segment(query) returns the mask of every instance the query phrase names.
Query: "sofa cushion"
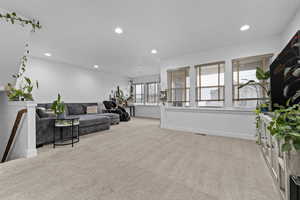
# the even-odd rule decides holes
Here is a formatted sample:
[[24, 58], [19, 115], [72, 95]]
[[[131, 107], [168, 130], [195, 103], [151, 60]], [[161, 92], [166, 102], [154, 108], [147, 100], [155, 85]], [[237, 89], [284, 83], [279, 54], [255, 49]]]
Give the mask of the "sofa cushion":
[[110, 118], [106, 116], [102, 116], [94, 115], [90, 114], [92, 115], [75, 115], [80, 118], [80, 127], [94, 126], [102, 124], [110, 124], [111, 122]]
[[85, 107], [81, 104], [67, 104], [68, 112], [69, 115], [81, 115], [86, 113]]

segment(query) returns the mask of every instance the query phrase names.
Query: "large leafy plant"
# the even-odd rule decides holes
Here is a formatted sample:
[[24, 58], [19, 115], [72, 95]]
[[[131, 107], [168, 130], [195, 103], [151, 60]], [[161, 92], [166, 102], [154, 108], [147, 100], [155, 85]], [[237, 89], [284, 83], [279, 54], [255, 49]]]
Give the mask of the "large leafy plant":
[[260, 81], [253, 80], [249, 80], [245, 83], [240, 86], [239, 85], [239, 89], [244, 87], [247, 86], [251, 86], [251, 85], [255, 86], [257, 85], [261, 87], [264, 92], [268, 95], [270, 95], [270, 90], [264, 86], [261, 82], [263, 81], [267, 81], [270, 77], [270, 71], [264, 71], [262, 68], [258, 67], [256, 69], [256, 78]]
[[64, 113], [65, 111], [65, 105], [63, 101], [61, 101], [61, 96], [59, 93], [57, 99], [53, 102], [51, 108], [57, 116], [58, 115], [59, 115]]
[[272, 135], [283, 141], [282, 147], [282, 151], [285, 152], [289, 151], [294, 150], [300, 151], [300, 104], [297, 104], [293, 105], [286, 108], [282, 106], [278, 106], [278, 109], [274, 111], [274, 117], [273, 117], [271, 122], [268, 127], [269, 130]]

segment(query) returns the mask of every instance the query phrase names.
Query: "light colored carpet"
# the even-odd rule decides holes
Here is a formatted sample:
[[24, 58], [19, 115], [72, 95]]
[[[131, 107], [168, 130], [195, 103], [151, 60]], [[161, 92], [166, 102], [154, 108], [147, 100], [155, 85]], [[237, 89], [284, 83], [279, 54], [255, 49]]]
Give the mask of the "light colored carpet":
[[49, 145], [39, 150], [39, 155], [31, 159], [13, 161], [0, 165], [0, 200], [112, 200], [241, 200], [279, 200], [279, 196], [272, 183], [271, 177], [255, 142], [243, 140], [221, 137], [203, 136], [190, 133], [160, 129], [158, 120], [134, 119], [129, 122], [114, 126], [109, 130], [82, 137], [80, 143], [76, 144], [74, 148], [67, 146], [54, 149]]

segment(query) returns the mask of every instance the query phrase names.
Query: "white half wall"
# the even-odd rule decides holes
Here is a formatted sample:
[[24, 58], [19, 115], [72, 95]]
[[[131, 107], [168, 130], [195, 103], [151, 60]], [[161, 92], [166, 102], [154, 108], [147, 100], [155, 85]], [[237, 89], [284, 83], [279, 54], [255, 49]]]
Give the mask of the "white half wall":
[[150, 118], [159, 119], [160, 117], [160, 106], [158, 105], [136, 105], [135, 108], [136, 112], [135, 110], [135, 116], [138, 117]]
[[36, 144], [36, 113], [35, 109], [36, 105], [34, 102], [9, 102], [5, 96], [1, 95], [0, 98], [1, 108], [0, 135], [0, 158], [1, 160], [10, 136], [18, 111], [23, 109], [27, 109], [27, 113], [25, 113], [19, 125], [15, 139], [7, 160], [10, 160], [20, 158], [26, 158], [33, 157], [37, 155]]
[[110, 91], [118, 86], [126, 92], [128, 89], [128, 78], [115, 74], [105, 72], [91, 68], [92, 69], [84, 69], [86, 68], [71, 65], [37, 58], [30, 58], [28, 64], [26, 75], [33, 80], [38, 80], [39, 84], [39, 89], [35, 89], [33, 93], [36, 103], [48, 103], [56, 99], [58, 93], [61, 94], [64, 102], [72, 103], [81, 102], [101, 102], [109, 98]]
[[193, 108], [185, 108], [163, 107], [162, 105], [162, 111], [161, 128], [171, 129], [204, 134], [211, 135], [231, 137], [237, 138], [255, 140], [255, 117], [253, 112], [249, 111], [243, 111], [231, 109], [219, 109], [203, 108], [199, 109]]

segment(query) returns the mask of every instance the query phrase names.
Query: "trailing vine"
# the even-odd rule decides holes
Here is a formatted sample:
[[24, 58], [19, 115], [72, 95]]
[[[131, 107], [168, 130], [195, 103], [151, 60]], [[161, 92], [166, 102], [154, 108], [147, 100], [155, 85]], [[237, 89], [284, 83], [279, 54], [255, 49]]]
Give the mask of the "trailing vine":
[[[12, 75], [13, 78], [17, 80], [18, 78], [20, 81], [20, 86], [18, 87], [13, 86], [11, 83], [8, 83], [6, 87], [7, 95], [10, 101], [32, 101], [33, 99], [32, 92], [34, 88], [34, 85], [37, 89], [39, 87], [38, 84], [37, 80], [34, 84], [31, 80], [31, 79], [25, 76], [24, 75], [24, 74], [26, 70], [26, 64], [28, 60], [27, 55], [29, 54], [28, 45], [27, 43], [25, 46], [25, 54], [22, 56], [20, 66], [21, 67], [19, 72]], [[24, 19], [20, 17], [14, 12], [12, 13], [0, 14], [0, 19], [2, 19], [6, 20], [6, 22], [13, 24], [18, 23], [23, 27], [26, 25], [31, 25], [32, 27], [32, 32], [35, 32], [36, 29], [41, 29], [42, 27], [39, 21], [33, 20], [35, 19], [30, 20]]]
[[12, 22], [10, 23], [15, 24], [16, 22], [20, 24], [20, 25], [24, 27], [26, 25], [30, 25], [32, 26], [32, 30], [34, 33], [36, 29], [41, 29], [42, 27], [39, 21], [37, 21], [34, 19], [30, 20], [24, 19], [18, 16], [16, 16], [18, 15], [14, 12], [10, 13], [2, 14], [0, 12], [0, 19], [3, 19], [7, 21], [8, 22]]

